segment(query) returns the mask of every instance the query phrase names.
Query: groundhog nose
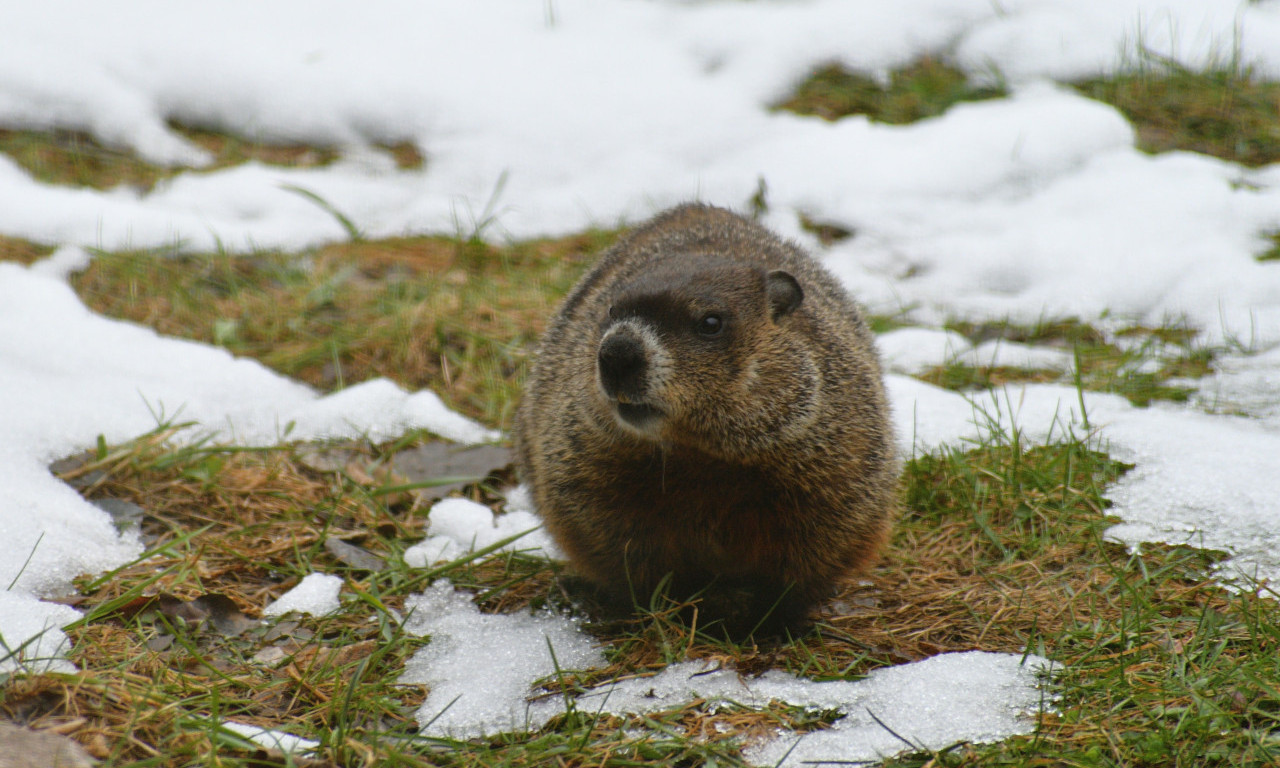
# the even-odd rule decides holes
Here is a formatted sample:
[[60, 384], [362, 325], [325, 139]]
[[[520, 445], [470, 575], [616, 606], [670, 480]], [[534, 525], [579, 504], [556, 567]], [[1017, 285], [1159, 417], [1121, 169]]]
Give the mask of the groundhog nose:
[[625, 401], [638, 398], [643, 392], [643, 382], [647, 367], [645, 352], [640, 340], [629, 335], [613, 334], [604, 340], [599, 348], [598, 359], [601, 382], [607, 396]]

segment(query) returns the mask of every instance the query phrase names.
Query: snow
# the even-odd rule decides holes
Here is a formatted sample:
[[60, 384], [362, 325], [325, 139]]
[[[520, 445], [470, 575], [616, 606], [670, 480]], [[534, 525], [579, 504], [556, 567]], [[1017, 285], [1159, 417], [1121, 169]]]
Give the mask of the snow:
[[343, 584], [342, 578], [334, 575], [319, 573], [311, 573], [306, 576], [295, 586], [275, 601], [265, 607], [261, 613], [265, 616], [281, 616], [290, 612], [295, 612], [321, 616], [337, 611], [340, 607], [339, 592]]
[[1221, 359], [1215, 363], [1216, 373], [1199, 383], [1198, 403], [1210, 411], [1247, 414], [1274, 428], [1280, 428], [1280, 345], [1266, 352], [1249, 356], [1232, 356]]
[[886, 378], [895, 410], [898, 441], [908, 455], [1019, 432], [1023, 440], [1041, 444], [1069, 434], [1086, 437], [1085, 416], [1104, 441], [1100, 446], [1114, 458], [1136, 465], [1106, 492], [1114, 506], [1108, 512], [1125, 520], [1108, 531], [1109, 538], [1135, 546], [1145, 541], [1188, 545], [1224, 551], [1232, 556], [1219, 566], [1225, 579], [1266, 580], [1280, 584], [1280, 434], [1275, 421], [1242, 416], [1208, 414], [1161, 403], [1138, 409], [1118, 395], [1083, 393], [1061, 385], [1034, 385], [966, 396], [901, 376]]
[[[1119, 112], [1047, 80], [1096, 76], [1134, 63], [1143, 49], [1193, 67], [1236, 60], [1280, 78], [1280, 3], [1233, 0], [933, 0], [730, 3], [477, 0], [473, 2], [230, 0], [211, 8], [149, 0], [53, 0], [0, 6], [0, 127], [77, 130], [182, 172], [148, 192], [124, 187], [104, 191], [43, 184], [0, 154], [0, 234], [59, 246], [52, 257], [29, 267], [0, 262], [0, 585], [0, 636], [23, 660], [65, 670], [63, 627], [80, 613], [40, 599], [68, 593], [73, 577], [119, 566], [142, 553], [141, 542], [49, 473], [48, 462], [105, 441], [124, 442], [166, 422], [196, 422], [195, 430], [247, 444], [364, 434], [381, 441], [420, 427], [466, 443], [499, 436], [445, 409], [437, 397], [375, 379], [324, 397], [247, 359], [92, 314], [66, 284], [94, 248], [296, 249], [348, 237], [338, 219], [296, 188], [319, 195], [370, 237], [441, 232], [499, 240], [631, 222], [691, 197], [740, 208], [765, 181], [768, 225], [809, 245], [869, 308], [914, 325], [881, 337], [901, 450], [907, 456], [1017, 428], [1028, 442], [1095, 430], [1099, 446], [1136, 466], [1111, 489], [1117, 541], [1187, 542], [1228, 552], [1221, 576], [1280, 579], [1280, 266], [1256, 259], [1280, 224], [1280, 165], [1251, 169], [1193, 153], [1141, 154]], [[1067, 351], [1002, 342], [978, 344], [940, 330], [947, 320], [1034, 322], [1068, 316], [1109, 329], [1176, 322], [1198, 329], [1201, 343], [1232, 348], [1189, 404], [1135, 408], [1122, 398], [1051, 385], [1015, 386], [966, 398], [908, 377], [950, 363], [1070, 370]], [[549, 672], [548, 636], [563, 668], [599, 663], [576, 626], [553, 616], [481, 616], [461, 596], [432, 587], [412, 621], [435, 638], [414, 672], [435, 685], [423, 717], [430, 733], [473, 734], [522, 725], [551, 703], [525, 706], [531, 685]], [[832, 123], [766, 109], [816, 64], [834, 61], [878, 73], [937, 52], [951, 56], [975, 75], [1009, 83], [1009, 98], [955, 106], [940, 117], [902, 127], [849, 118]], [[428, 539], [405, 555], [416, 566], [456, 557], [532, 527], [527, 500], [500, 516], [454, 501], [433, 508]], [[208, 172], [209, 155], [169, 127], [170, 120], [269, 141], [333, 143], [342, 157], [325, 168], [285, 169], [254, 163]], [[1011, 657], [962, 656], [939, 661], [933, 696], [966, 673], [991, 675], [969, 687], [1009, 694], [961, 707], [976, 716], [1021, 711], [1036, 687]], [[789, 760], [828, 757], [823, 739], [840, 738], [847, 754], [875, 755], [898, 746], [851, 708], [835, 730], [805, 738]], [[903, 721], [893, 730], [932, 745], [953, 724], [974, 740], [1028, 725], [969, 725], [954, 711], [931, 718], [937, 732]], [[473, 645], [491, 655], [523, 654], [501, 678], [469, 681]], [[824, 249], [797, 224], [800, 213], [852, 229], [856, 236]], [[375, 143], [414, 143], [427, 159], [424, 168], [403, 170]], [[470, 715], [460, 695], [477, 690], [495, 709]], [[913, 673], [883, 670], [849, 701], [874, 700], [876, 680]], [[535, 531], [509, 547], [550, 552], [544, 534]], [[783, 737], [751, 759], [781, 758]], [[890, 695], [877, 714], [904, 703]]]
[[528, 555], [563, 559], [560, 551], [541, 527], [541, 523], [532, 510], [526, 487], [522, 486], [509, 495], [507, 513], [498, 516], [487, 506], [461, 498], [443, 499], [432, 506], [427, 516], [429, 524], [427, 537], [404, 552], [404, 562], [413, 567], [423, 567], [438, 562], [455, 560], [467, 554], [493, 546], [503, 540], [517, 536], [515, 540], [496, 550], [501, 552], [518, 551]]
[[1068, 371], [1074, 367], [1073, 355], [1065, 350], [1048, 348], [1001, 340], [986, 341], [975, 346], [962, 335], [953, 331], [915, 327], [899, 329], [882, 334], [878, 339], [882, 360], [887, 370], [900, 373], [916, 374], [942, 364], [961, 364], [973, 367], [1003, 367]]
[[74, 666], [62, 656], [69, 646], [69, 640], [61, 628], [81, 618], [81, 613], [71, 607], [41, 601], [31, 596], [11, 591], [0, 591], [0, 617], [4, 617], [0, 629], [0, 674], [21, 670], [33, 673], [74, 671]]
[[222, 721], [221, 727], [247, 739], [257, 745], [289, 755], [305, 755], [312, 752], [320, 746], [319, 742], [301, 737], [285, 732], [240, 723], [233, 721]]
[[572, 707], [581, 712], [633, 715], [680, 708], [702, 698], [713, 708], [725, 701], [761, 709], [774, 700], [805, 708], [838, 710], [842, 715], [831, 730], [796, 737], [785, 734], [747, 751], [748, 759], [759, 765], [800, 765], [812, 760], [877, 760], [904, 750], [899, 736], [924, 749], [940, 749], [958, 741], [987, 742], [1031, 731], [1032, 716], [1052, 698], [1039, 684], [1050, 663], [1041, 657], [979, 652], [952, 653], [873, 672], [861, 681], [812, 682], [774, 669], [757, 678], [744, 678], [730, 668], [711, 669], [703, 662], [677, 662], [654, 676], [610, 682], [576, 695], [533, 695], [535, 683], [554, 678], [559, 670], [584, 670], [604, 665], [603, 655], [572, 622], [549, 615], [481, 614], [466, 593], [455, 592], [447, 581], [441, 579], [411, 605], [406, 630], [431, 637], [431, 642], [408, 662], [400, 683], [430, 685], [430, 693], [417, 714], [427, 736], [464, 740], [503, 731], [537, 729]]
[[[1030, 716], [1047, 707], [1052, 697], [1041, 688], [1041, 677], [1049, 671], [1050, 663], [1041, 657], [971, 651], [962, 653], [947, 653], [916, 662], [875, 670], [862, 680], [813, 682], [774, 669], [756, 678], [744, 678], [731, 668], [713, 668], [700, 661], [673, 664], [655, 676], [604, 684], [583, 694], [574, 703], [579, 711], [621, 714], [645, 714], [682, 707], [703, 698], [712, 709], [725, 702], [761, 709], [773, 700], [810, 709], [839, 711], [840, 717], [830, 729], [799, 736], [780, 733], [774, 739], [747, 749], [744, 756], [755, 765], [801, 766], [815, 762], [878, 761], [903, 751], [910, 744], [917, 750], [939, 750], [958, 742], [985, 743], [1032, 731]], [[537, 703], [539, 708], [563, 710], [564, 703], [548, 700]]]
[[431, 642], [408, 662], [400, 683], [429, 685], [431, 691], [416, 715], [425, 735], [444, 738], [467, 739], [498, 732], [539, 728], [556, 712], [544, 709], [538, 715], [528, 709], [525, 700], [535, 682], [554, 677], [558, 670], [586, 669], [605, 665], [603, 655], [574, 622], [552, 615], [482, 614], [466, 593], [455, 592], [448, 580], [439, 580], [415, 600], [406, 603], [406, 631], [431, 637]]
[[1045, 709], [1051, 697], [1042, 690], [1039, 677], [1051, 667], [1043, 657], [974, 652], [942, 654], [922, 661], [876, 670], [864, 680], [812, 683], [770, 671], [752, 687], [755, 700], [775, 699], [794, 704], [841, 710], [845, 716], [830, 729], [801, 736], [785, 736], [747, 752], [747, 758], [759, 765], [799, 766], [824, 761], [879, 760], [911, 748], [918, 750], [942, 750], [957, 742], [986, 743], [1033, 731], [1030, 716]]
[[106, 515], [50, 474], [48, 463], [92, 445], [100, 433], [109, 442], [122, 442], [155, 428], [160, 421], [195, 421], [207, 430], [251, 444], [273, 444], [285, 435], [294, 440], [367, 434], [377, 441], [401, 435], [407, 428], [422, 427], [463, 442], [483, 442], [497, 435], [447, 410], [432, 392], [406, 393], [387, 380], [373, 380], [323, 397], [251, 360], [234, 358], [223, 349], [161, 336], [149, 329], [91, 314], [53, 267], [0, 263], [0, 387], [6, 406], [0, 413], [0, 485], [6, 492], [0, 518], [0, 582], [32, 594], [50, 595], [65, 591], [74, 576], [113, 568], [142, 552], [136, 537], [119, 535]]

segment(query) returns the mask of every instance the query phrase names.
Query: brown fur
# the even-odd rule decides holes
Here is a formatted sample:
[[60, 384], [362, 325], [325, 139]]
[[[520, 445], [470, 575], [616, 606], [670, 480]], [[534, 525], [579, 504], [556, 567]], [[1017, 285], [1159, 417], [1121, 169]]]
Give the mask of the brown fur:
[[[537, 511], [578, 572], [614, 599], [646, 601], [665, 576], [678, 599], [700, 595], [703, 609], [741, 635], [763, 621], [766, 632], [798, 627], [813, 606], [829, 597], [842, 580], [870, 565], [890, 531], [896, 470], [887, 405], [873, 339], [852, 301], [833, 277], [794, 245], [723, 209], [687, 204], [660, 215], [613, 246], [568, 296], [546, 334], [516, 417], [514, 437], [521, 475], [531, 485]], [[709, 313], [722, 318], [722, 333], [704, 337], [697, 323]], [[599, 363], [603, 337], [618, 337], [608, 344], [624, 363]], [[629, 405], [659, 416], [628, 421], [617, 414]], [[627, 365], [639, 366], [644, 373], [630, 376]]]

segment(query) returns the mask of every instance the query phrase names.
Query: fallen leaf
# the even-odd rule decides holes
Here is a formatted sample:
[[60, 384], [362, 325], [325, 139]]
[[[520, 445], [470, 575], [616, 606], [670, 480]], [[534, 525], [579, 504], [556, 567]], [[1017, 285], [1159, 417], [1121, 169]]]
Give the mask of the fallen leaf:
[[206, 622], [219, 634], [230, 637], [236, 636], [258, 625], [258, 620], [249, 617], [242, 613], [234, 601], [224, 595], [213, 593], [207, 594], [190, 601], [186, 601], [166, 593], [154, 597], [154, 605], [165, 616], [175, 619], [180, 619], [189, 624], [198, 624]]
[[130, 530], [140, 528], [145, 512], [143, 508], [134, 502], [113, 498], [99, 498], [89, 500], [91, 504], [108, 513], [111, 517], [112, 521], [118, 532], [124, 533]]
[[[392, 468], [411, 485], [422, 484], [416, 490], [424, 502], [445, 497], [451, 492], [483, 479], [513, 463], [513, 454], [509, 448], [493, 445], [462, 447], [450, 443], [432, 442], [404, 450], [394, 455], [391, 460]], [[453, 479], [453, 481], [435, 485], [426, 485], [438, 479]]]
[[160, 634], [149, 639], [146, 644], [149, 650], [156, 652], [162, 652], [168, 649], [172, 644], [174, 640], [174, 636], [170, 634]]
[[[273, 642], [278, 639], [292, 637], [299, 631], [300, 621], [289, 619], [287, 620], [279, 621], [263, 634], [263, 642]], [[310, 633], [306, 630], [301, 630], [307, 633], [309, 638]]]
[[96, 763], [77, 742], [59, 734], [43, 731], [36, 731], [6, 722], [0, 723], [0, 768], [91, 768]]
[[258, 625], [258, 620], [249, 617], [242, 613], [236, 603], [226, 596], [214, 592], [196, 599], [193, 603], [199, 603], [208, 611], [210, 619], [216, 631], [226, 636], [236, 636]]
[[278, 646], [269, 646], [259, 651], [251, 657], [251, 662], [265, 666], [276, 666], [289, 658], [290, 654], [285, 648]]
[[307, 445], [299, 447], [295, 454], [296, 459], [304, 466], [318, 472], [342, 472], [351, 464], [369, 458], [366, 453], [350, 445], [342, 444], [329, 444], [327, 445]]
[[356, 569], [372, 572], [382, 571], [385, 567], [385, 560], [363, 548], [344, 541], [336, 537], [329, 536], [325, 541], [325, 548], [340, 561]]
[[106, 472], [100, 469], [88, 470], [88, 466], [99, 459], [96, 451], [86, 451], [54, 462], [48, 467], [50, 471], [72, 487], [81, 490], [94, 485], [106, 477]]

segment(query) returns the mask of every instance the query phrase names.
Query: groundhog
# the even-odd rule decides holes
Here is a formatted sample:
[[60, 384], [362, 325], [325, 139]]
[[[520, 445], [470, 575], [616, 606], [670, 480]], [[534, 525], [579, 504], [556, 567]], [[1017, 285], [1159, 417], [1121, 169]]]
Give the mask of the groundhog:
[[608, 600], [645, 607], [660, 585], [674, 599], [693, 602], [700, 627], [716, 621], [731, 636], [800, 632], [812, 607], [829, 598], [844, 579], [871, 564], [891, 529], [896, 469], [889, 415], [874, 339], [856, 307], [833, 276], [794, 245], [728, 210], [690, 203], [663, 213], [614, 244], [568, 295], [546, 333], [517, 411], [513, 434], [520, 474], [532, 488], [536, 510], [574, 568]]

